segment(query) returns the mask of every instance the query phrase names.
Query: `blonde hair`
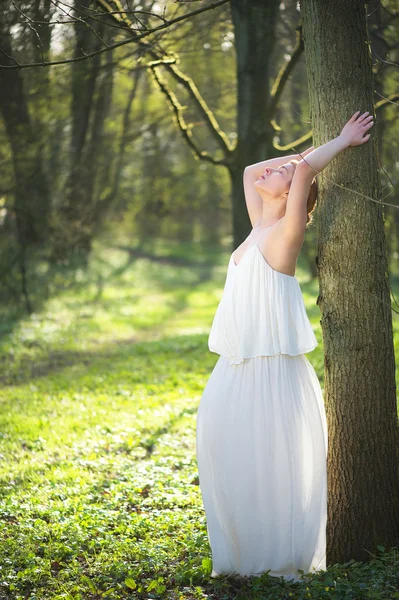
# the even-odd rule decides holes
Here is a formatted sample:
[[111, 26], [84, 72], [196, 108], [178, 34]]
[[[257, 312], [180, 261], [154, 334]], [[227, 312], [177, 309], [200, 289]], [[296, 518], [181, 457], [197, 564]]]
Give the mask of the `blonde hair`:
[[[312, 224], [313, 220], [313, 212], [315, 208], [317, 200], [318, 194], [318, 185], [317, 180], [315, 175], [312, 181], [307, 201], [307, 225]], [[292, 164], [296, 165], [300, 162], [294, 158], [293, 160], [289, 161]]]

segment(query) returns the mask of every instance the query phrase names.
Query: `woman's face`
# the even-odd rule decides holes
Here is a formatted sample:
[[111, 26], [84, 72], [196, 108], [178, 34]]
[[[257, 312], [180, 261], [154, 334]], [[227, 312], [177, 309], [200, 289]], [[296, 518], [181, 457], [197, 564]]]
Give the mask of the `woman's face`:
[[271, 168], [267, 167], [262, 175], [256, 180], [255, 185], [256, 190], [260, 193], [266, 194], [271, 197], [277, 199], [282, 197], [285, 193], [289, 191], [292, 179], [295, 171], [296, 165], [290, 162], [289, 162], [277, 168]]

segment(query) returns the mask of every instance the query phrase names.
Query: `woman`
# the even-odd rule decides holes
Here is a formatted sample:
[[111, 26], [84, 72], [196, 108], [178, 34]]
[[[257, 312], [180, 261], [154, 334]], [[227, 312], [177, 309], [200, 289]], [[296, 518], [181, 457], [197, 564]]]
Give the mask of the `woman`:
[[301, 155], [273, 159], [248, 166], [244, 172], [244, 187], [248, 212], [253, 228], [247, 238], [231, 255], [222, 298], [216, 311], [209, 337], [209, 349], [220, 355], [204, 389], [197, 412], [197, 459], [200, 485], [213, 561], [212, 578], [223, 573], [244, 576], [259, 575], [267, 570], [272, 575], [299, 582], [301, 569], [306, 573], [326, 569], [327, 476], [326, 465], [328, 443], [326, 417], [320, 384], [313, 368], [305, 355], [318, 344], [307, 315], [300, 287], [295, 275], [296, 260], [303, 244], [306, 227], [316, 201], [315, 174], [320, 172], [345, 148], [362, 144], [371, 137], [366, 132], [373, 126], [373, 116], [357, 111], [345, 125], [339, 136], [316, 149], [311, 148], [301, 160]]

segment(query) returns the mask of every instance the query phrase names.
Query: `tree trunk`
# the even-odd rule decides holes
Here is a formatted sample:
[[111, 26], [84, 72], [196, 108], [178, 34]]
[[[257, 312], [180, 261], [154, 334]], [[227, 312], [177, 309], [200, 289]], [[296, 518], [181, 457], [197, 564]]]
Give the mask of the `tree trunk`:
[[[18, 238], [21, 245], [40, 243], [44, 241], [47, 232], [50, 207], [50, 192], [43, 164], [43, 148], [40, 142], [41, 134], [34, 129], [30, 115], [21, 71], [14, 69], [0, 69], [0, 111], [2, 115], [7, 136], [11, 149], [15, 186], [14, 199]], [[7, 18], [3, 11], [0, 26], [0, 44], [3, 51], [2, 61], [5, 66], [15, 64], [9, 57], [13, 55], [11, 36], [11, 22], [7, 22]]]
[[[328, 505], [327, 548], [328, 564], [353, 560], [366, 560], [379, 544], [387, 548], [397, 541], [399, 533], [398, 422], [396, 404], [395, 367], [389, 286], [382, 206], [332, 184], [330, 180], [376, 199], [380, 199], [380, 184], [377, 166], [375, 129], [371, 129], [370, 143], [347, 149], [332, 161], [319, 177], [318, 252], [317, 263], [320, 291], [317, 302], [321, 310], [324, 347], [325, 385], [324, 391], [329, 433], [328, 464]], [[301, 0], [301, 6], [314, 144], [320, 146], [339, 134], [346, 121], [358, 110], [373, 113], [373, 78], [367, 31], [365, 3], [360, 0], [338, 0], [333, 5], [320, 0]]]
[[[270, 123], [268, 107], [270, 92], [269, 58], [272, 53], [275, 42], [275, 30], [279, 4], [279, 0], [232, 0], [231, 7], [235, 34], [237, 81], [237, 132], [238, 136], [234, 159], [229, 169], [232, 183], [233, 244], [235, 249], [243, 241], [250, 231], [251, 225], [246, 206], [243, 188], [243, 171], [246, 166], [270, 158], [274, 132]], [[279, 154], [274, 151], [273, 155]]]
[[[72, 99], [71, 106], [72, 128], [70, 155], [70, 168], [53, 244], [53, 254], [56, 259], [65, 258], [72, 249], [86, 255], [90, 251], [94, 228], [102, 218], [96, 209], [97, 197], [102, 193], [96, 189], [96, 177], [100, 168], [104, 143], [104, 128], [111, 104], [113, 81], [113, 51], [104, 55], [98, 54], [91, 59], [75, 63], [72, 67]], [[112, 28], [107, 28], [106, 22], [88, 18], [89, 27], [81, 22], [75, 22], [75, 57], [81, 56], [82, 51], [89, 53], [101, 49], [102, 40], [111, 45], [115, 33]], [[90, 8], [91, 0], [76, 1], [74, 5]], [[98, 37], [94, 36], [92, 29], [96, 32]]]

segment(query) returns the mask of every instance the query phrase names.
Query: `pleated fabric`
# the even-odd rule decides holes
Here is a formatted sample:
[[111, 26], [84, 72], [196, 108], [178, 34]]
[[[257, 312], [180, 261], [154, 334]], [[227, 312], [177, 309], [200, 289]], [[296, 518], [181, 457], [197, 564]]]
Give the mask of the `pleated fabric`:
[[299, 569], [307, 573], [326, 569], [327, 476], [326, 467], [328, 442], [326, 417], [320, 384], [313, 367], [304, 354], [318, 345], [306, 313], [299, 284], [296, 278], [276, 271], [267, 263], [257, 245], [248, 249], [237, 267], [231, 255], [224, 291], [215, 316], [209, 340], [209, 348], [220, 356], [207, 382], [198, 407], [196, 430], [196, 445], [199, 482], [206, 516], [207, 530], [212, 553], [212, 577], [223, 575], [256, 576], [268, 571], [270, 575], [299, 582]]
[[208, 340], [209, 350], [229, 358], [231, 364], [240, 364], [244, 359], [262, 355], [275, 355], [279, 353], [294, 355], [308, 352], [314, 349], [318, 343], [307, 315], [298, 278], [274, 270], [265, 260], [257, 243], [249, 248], [241, 259], [238, 265], [234, 265], [233, 254], [230, 258], [223, 294], [215, 313]]
[[304, 355], [292, 356], [282, 354], [271, 357], [255, 357], [235, 366], [230, 365], [227, 357], [220, 357], [205, 387], [198, 409], [196, 446], [200, 487], [206, 515], [208, 536], [212, 551], [212, 577], [222, 574], [259, 575], [268, 570], [270, 575], [298, 581], [300, 577], [299, 568], [306, 573], [326, 568], [327, 482], [326, 478], [327, 428], [321, 390], [317, 376], [311, 364]]

